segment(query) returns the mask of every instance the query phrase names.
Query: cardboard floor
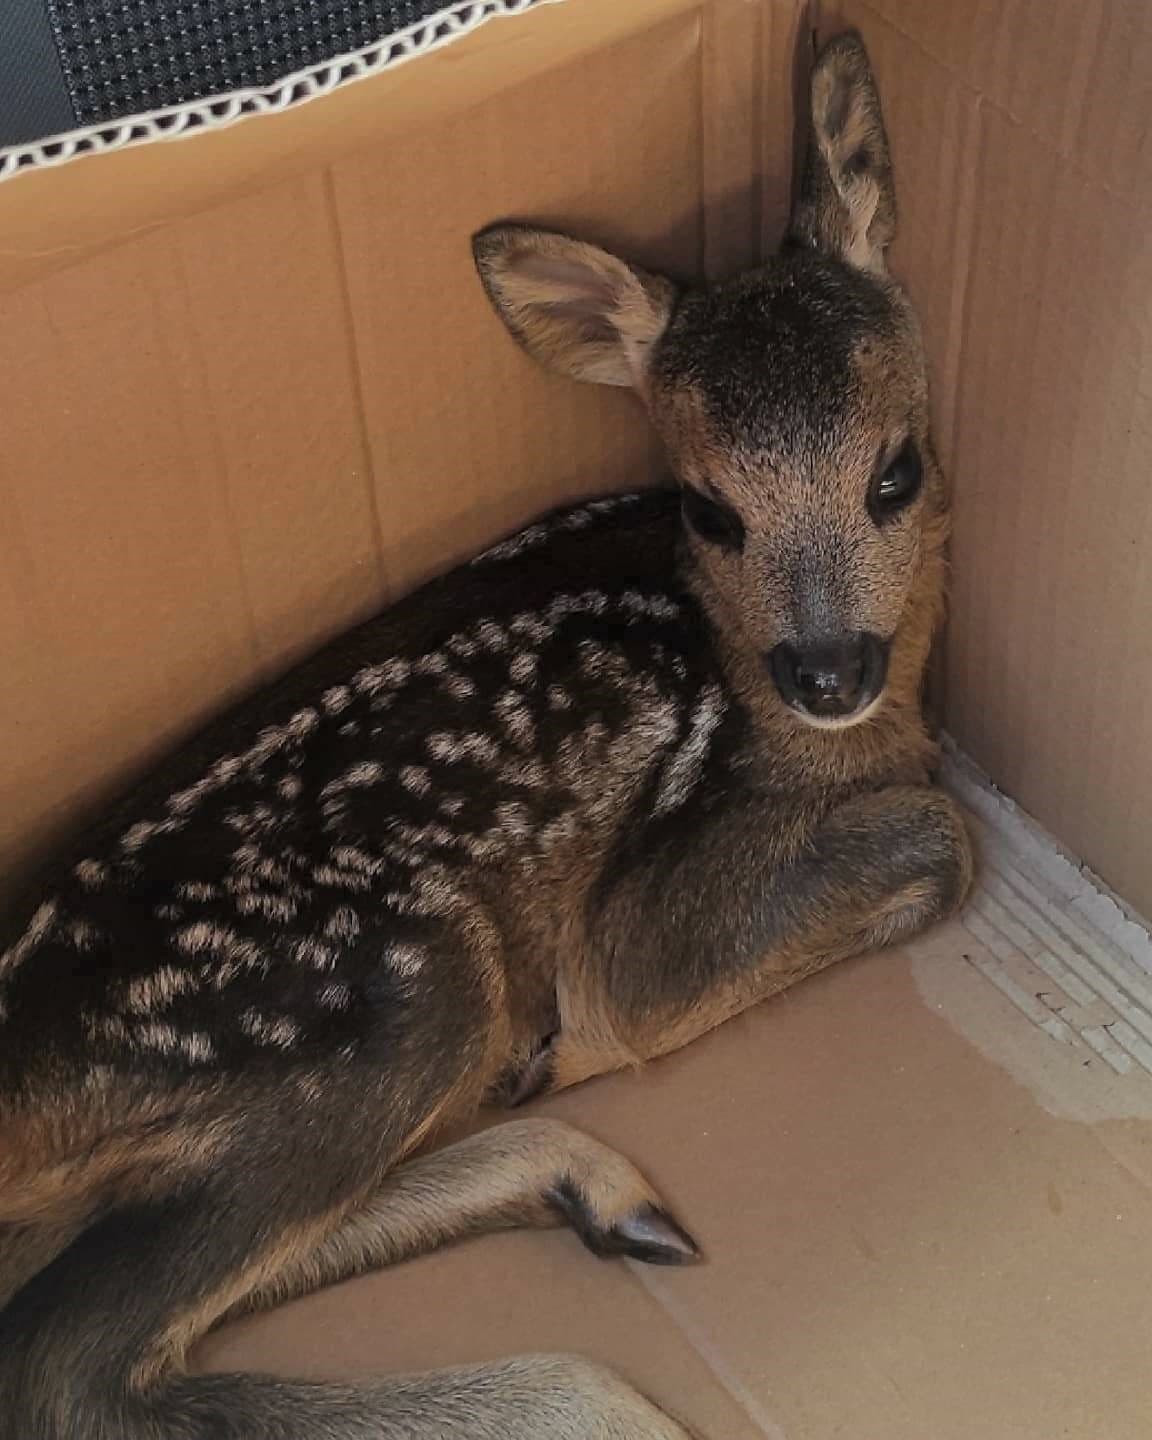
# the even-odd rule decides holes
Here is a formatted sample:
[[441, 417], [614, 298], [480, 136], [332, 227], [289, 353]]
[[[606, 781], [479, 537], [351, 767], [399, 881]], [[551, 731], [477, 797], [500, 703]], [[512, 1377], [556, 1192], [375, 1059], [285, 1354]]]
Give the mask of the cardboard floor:
[[346, 1377], [500, 1357], [520, 1350], [571, 1349], [604, 1359], [710, 1440], [1149, 1440], [1152, 1428], [1152, 1079], [1139, 1052], [1152, 980], [1098, 932], [1059, 883], [1000, 855], [965, 916], [910, 947], [864, 958], [811, 981], [642, 1074], [598, 1081], [537, 1107], [583, 1125], [642, 1165], [707, 1250], [706, 1264], [683, 1271], [593, 1260], [568, 1231], [489, 1236], [384, 1273], [373, 1274], [218, 1332], [199, 1351], [204, 1369], [253, 1368], [307, 1377]]

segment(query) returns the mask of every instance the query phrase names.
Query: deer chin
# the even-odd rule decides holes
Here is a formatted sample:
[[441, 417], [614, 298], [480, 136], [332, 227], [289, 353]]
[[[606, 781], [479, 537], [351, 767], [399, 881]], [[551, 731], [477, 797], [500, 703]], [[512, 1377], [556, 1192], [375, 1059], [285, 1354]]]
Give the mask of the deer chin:
[[853, 729], [873, 719], [883, 706], [887, 693], [886, 689], [882, 689], [875, 696], [849, 715], [835, 716], [823, 716], [811, 713], [801, 706], [784, 701], [790, 715], [806, 727], [814, 730], [837, 731]]

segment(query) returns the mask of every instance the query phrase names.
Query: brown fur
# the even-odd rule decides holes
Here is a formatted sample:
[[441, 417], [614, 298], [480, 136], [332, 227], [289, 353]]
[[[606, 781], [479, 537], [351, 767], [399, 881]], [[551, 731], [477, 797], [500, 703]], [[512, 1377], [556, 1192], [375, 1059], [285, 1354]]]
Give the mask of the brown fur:
[[0, 968], [0, 1440], [664, 1440], [686, 1440], [681, 1426], [605, 1371], [573, 1357], [542, 1357], [351, 1387], [184, 1373], [189, 1347], [220, 1320], [489, 1229], [568, 1223], [593, 1252], [679, 1265], [697, 1251], [630, 1163], [558, 1122], [521, 1120], [419, 1156], [435, 1135], [473, 1119], [485, 1098], [511, 1103], [668, 1053], [820, 968], [914, 933], [956, 907], [970, 882], [971, 856], [960, 813], [927, 783], [934, 753], [919, 711], [923, 675], [943, 599], [947, 501], [932, 447], [916, 318], [884, 265], [896, 218], [887, 143], [864, 47], [848, 35], [825, 50], [814, 71], [807, 169], [784, 250], [767, 268], [707, 292], [683, 291], [585, 243], [522, 226], [498, 225], [473, 240], [481, 280], [506, 327], [538, 361], [577, 379], [634, 387], [663, 439], [683, 494], [639, 494], [591, 503], [542, 520], [334, 644], [192, 742], [81, 843], [19, 921]]

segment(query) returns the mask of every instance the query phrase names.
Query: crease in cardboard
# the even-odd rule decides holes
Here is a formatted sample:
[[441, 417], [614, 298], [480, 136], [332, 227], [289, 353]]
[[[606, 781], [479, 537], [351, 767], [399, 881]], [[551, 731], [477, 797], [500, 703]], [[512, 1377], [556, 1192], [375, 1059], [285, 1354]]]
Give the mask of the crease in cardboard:
[[368, 411], [365, 379], [356, 333], [355, 308], [348, 262], [341, 228], [335, 175], [330, 165], [323, 168], [324, 204], [330, 235], [343, 319], [343, 334], [355, 412], [358, 441], [363, 458], [366, 497], [371, 523], [379, 589], [382, 597], [390, 591], [388, 568], [385, 561], [386, 545], [380, 502], [376, 460], [366, 419]]
[[722, 1349], [713, 1342], [705, 1326], [693, 1317], [690, 1305], [680, 1300], [680, 1287], [670, 1284], [649, 1265], [627, 1259], [626, 1264], [640, 1283], [680, 1332], [689, 1346], [698, 1354], [707, 1366], [712, 1377], [763, 1436], [765, 1440], [790, 1440], [788, 1433], [771, 1415], [749, 1386], [741, 1379], [736, 1368], [724, 1355]]

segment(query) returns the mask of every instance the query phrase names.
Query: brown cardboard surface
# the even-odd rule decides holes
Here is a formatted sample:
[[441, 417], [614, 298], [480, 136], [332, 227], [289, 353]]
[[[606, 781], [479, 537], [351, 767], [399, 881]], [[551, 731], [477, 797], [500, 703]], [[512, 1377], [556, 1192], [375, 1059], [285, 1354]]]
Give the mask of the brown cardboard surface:
[[361, 369], [365, 420], [392, 574], [407, 586], [450, 560], [462, 559], [548, 505], [586, 492], [615, 490], [659, 474], [661, 462], [631, 395], [576, 385], [545, 374], [505, 339], [476, 280], [467, 243], [472, 232], [496, 218], [518, 218], [588, 234], [654, 267], [689, 275], [700, 269], [701, 229], [699, 25], [693, 16], [672, 20], [595, 57], [525, 84], [478, 109], [410, 137], [402, 156], [366, 151], [341, 161], [333, 170], [335, 210], [343, 242], [353, 334]]
[[1139, 911], [1152, 914], [1151, 823], [1143, 800], [1152, 782], [1146, 720], [1152, 698], [1151, 569], [1152, 501], [1146, 479], [1152, 424], [1148, 377], [1150, 259], [1145, 239], [1152, 199], [1146, 137], [1152, 65], [1152, 23], [1139, 0], [1096, 0], [1084, 5], [982, 4], [958, 7], [898, 0], [845, 0], [820, 6], [823, 30], [846, 19], [861, 27], [871, 48], [889, 120], [902, 210], [902, 230], [892, 258], [921, 310], [933, 374], [940, 446], [954, 481], [956, 524], [945, 725], [991, 776]]
[[1143, 801], [1152, 780], [1147, 731], [1152, 665], [1152, 574], [1148, 562], [1152, 504], [1146, 476], [1149, 439], [1148, 298], [1152, 272], [1138, 196], [1116, 195], [1070, 166], [1046, 142], [993, 112], [984, 124], [968, 329], [959, 400], [958, 469], [965, 494], [956, 519], [957, 594], [953, 635], [954, 730], [1006, 789], [1143, 912], [1152, 911], [1152, 870], [1148, 863], [1148, 813]]
[[[608, 1360], [714, 1440], [760, 1435], [776, 1440], [992, 1440], [1146, 1440], [1152, 1395], [1147, 1359], [1148, 1254], [1152, 1253], [1152, 1123], [1100, 1114], [1094, 1125], [1061, 1118], [1057, 1097], [1089, 1089], [1100, 1066], [1041, 1035], [965, 958], [981, 947], [958, 923], [904, 951], [869, 957], [810, 982], [645, 1072], [598, 1081], [537, 1108], [581, 1124], [643, 1165], [706, 1247], [707, 1262], [689, 1271], [664, 1271], [594, 1261], [566, 1232], [485, 1238], [387, 1273], [373, 1275], [218, 1333], [202, 1348], [201, 1365], [340, 1376], [491, 1358], [526, 1348], [574, 1349]], [[1044, 1054], [1050, 1088], [1033, 1090], [979, 1052], [999, 1045], [1018, 1057], [1022, 1076], [1033, 1053]], [[1144, 1107], [1152, 1105], [1152, 1076], [1131, 1082]]]
[[76, 262], [92, 251], [329, 162], [355, 148], [397, 143], [399, 137], [501, 94], [526, 79], [605, 49], [676, 14], [699, 12], [701, 0], [569, 0], [487, 24], [443, 50], [334, 91], [322, 99], [217, 131], [201, 132], [184, 139], [82, 158], [62, 168], [25, 173], [0, 188], [0, 291]]

